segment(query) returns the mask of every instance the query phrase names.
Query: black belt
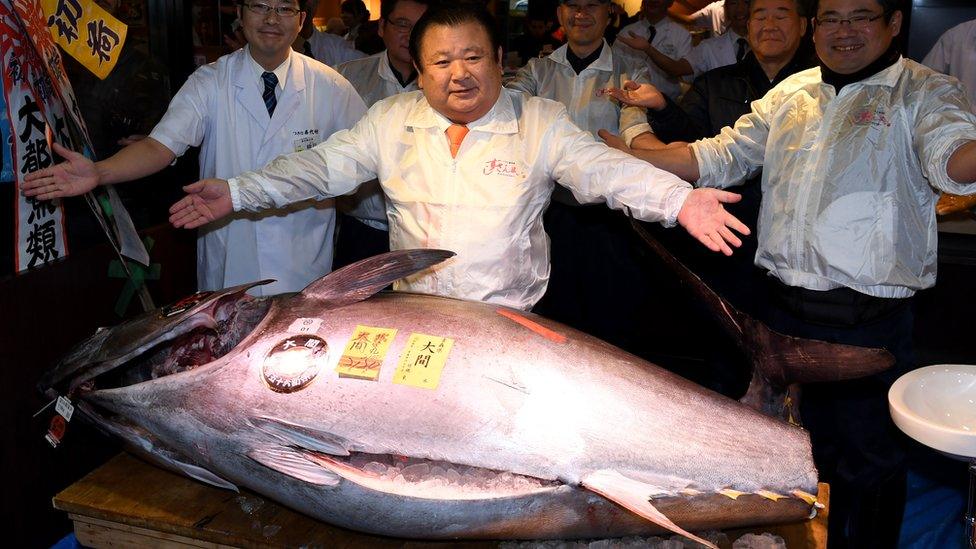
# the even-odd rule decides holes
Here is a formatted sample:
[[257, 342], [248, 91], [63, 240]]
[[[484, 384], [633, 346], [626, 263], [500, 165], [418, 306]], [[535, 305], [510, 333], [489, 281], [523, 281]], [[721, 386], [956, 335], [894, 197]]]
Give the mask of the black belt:
[[823, 291], [811, 290], [805, 288], [786, 285], [770, 276], [770, 286], [773, 303], [795, 316], [806, 322], [830, 326], [847, 327], [868, 323], [897, 313], [909, 305], [911, 298], [882, 298], [873, 296], [845, 287]]

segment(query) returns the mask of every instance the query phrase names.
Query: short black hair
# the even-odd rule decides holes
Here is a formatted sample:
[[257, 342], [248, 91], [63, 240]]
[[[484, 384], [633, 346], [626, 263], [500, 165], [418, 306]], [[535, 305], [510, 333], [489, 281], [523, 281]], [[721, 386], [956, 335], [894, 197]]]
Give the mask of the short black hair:
[[[874, 0], [882, 9], [886, 17], [886, 21], [890, 21], [893, 14], [897, 11], [904, 11], [904, 0]], [[819, 11], [820, 0], [809, 0], [810, 5], [811, 8], [809, 12], [815, 16]]]
[[419, 54], [420, 45], [424, 36], [430, 27], [438, 25], [442, 26], [455, 27], [468, 23], [473, 23], [483, 28], [488, 35], [491, 45], [491, 55], [495, 57], [501, 45], [501, 41], [495, 20], [487, 10], [481, 6], [466, 4], [456, 5], [440, 4], [429, 9], [419, 18], [410, 35], [409, 52], [416, 65], [419, 72], [424, 72]]
[[365, 3], [361, 0], [343, 0], [340, 6], [340, 12], [345, 12], [353, 14], [355, 16], [364, 20], [368, 20], [370, 15]]
[[380, 18], [386, 20], [395, 8], [398, 3], [402, 1], [410, 1], [422, 5], [430, 7], [434, 6], [439, 0], [381, 0], [380, 5]]

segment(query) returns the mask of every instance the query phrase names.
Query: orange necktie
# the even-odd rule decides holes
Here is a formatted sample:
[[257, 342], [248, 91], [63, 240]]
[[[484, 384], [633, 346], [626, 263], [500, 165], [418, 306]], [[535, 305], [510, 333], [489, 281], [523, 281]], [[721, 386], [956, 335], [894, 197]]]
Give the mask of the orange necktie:
[[469, 130], [465, 125], [453, 124], [446, 129], [446, 134], [449, 141], [450, 150], [452, 158], [456, 157], [456, 155], [464, 138]]

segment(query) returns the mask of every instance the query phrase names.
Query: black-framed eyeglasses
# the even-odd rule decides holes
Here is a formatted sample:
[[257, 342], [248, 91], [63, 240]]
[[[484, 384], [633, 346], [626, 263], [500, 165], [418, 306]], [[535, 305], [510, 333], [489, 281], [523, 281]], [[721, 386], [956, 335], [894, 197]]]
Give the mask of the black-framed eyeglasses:
[[293, 17], [298, 15], [302, 10], [294, 6], [288, 6], [286, 5], [273, 7], [267, 4], [261, 3], [244, 3], [243, 5], [252, 12], [259, 15], [265, 16], [274, 11], [275, 14], [280, 17]]
[[843, 23], [847, 23], [851, 29], [858, 30], [863, 30], [869, 27], [873, 22], [886, 16], [886, 12], [872, 16], [866, 15], [859, 15], [847, 18], [841, 18], [830, 16], [816, 18], [817, 25], [826, 31], [831, 32], [839, 30], [842, 27]]
[[404, 34], [409, 34], [412, 30], [415, 24], [407, 20], [401, 19], [385, 19], [386, 23], [395, 29], [395, 30]]

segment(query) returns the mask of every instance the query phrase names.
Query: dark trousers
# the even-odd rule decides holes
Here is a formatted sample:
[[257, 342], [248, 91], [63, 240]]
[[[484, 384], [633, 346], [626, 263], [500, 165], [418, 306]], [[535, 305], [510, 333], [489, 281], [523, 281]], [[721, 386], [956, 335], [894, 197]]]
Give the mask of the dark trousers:
[[364, 259], [390, 251], [389, 238], [389, 232], [373, 228], [350, 216], [337, 212], [337, 233], [333, 263], [333, 270], [337, 269]]
[[652, 346], [653, 323], [656, 303], [652, 300], [655, 290], [652, 280], [655, 266], [644, 251], [645, 246], [629, 225], [629, 221], [621, 212], [609, 209], [605, 204], [573, 206], [552, 201], [544, 216], [545, 228], [550, 238], [551, 271], [546, 293], [532, 311], [597, 337], [630, 352], [647, 358]]
[[885, 348], [895, 356], [896, 364], [886, 372], [855, 380], [810, 384], [802, 387], [801, 418], [811, 436], [814, 458], [822, 480], [831, 484], [828, 547], [873, 548], [896, 547], [904, 506], [906, 482], [906, 441], [890, 418], [886, 394], [894, 380], [916, 366], [912, 340], [913, 318], [910, 300], [880, 300], [846, 289], [825, 292], [780, 288], [774, 283], [767, 322], [772, 329], [790, 335], [860, 346]]

